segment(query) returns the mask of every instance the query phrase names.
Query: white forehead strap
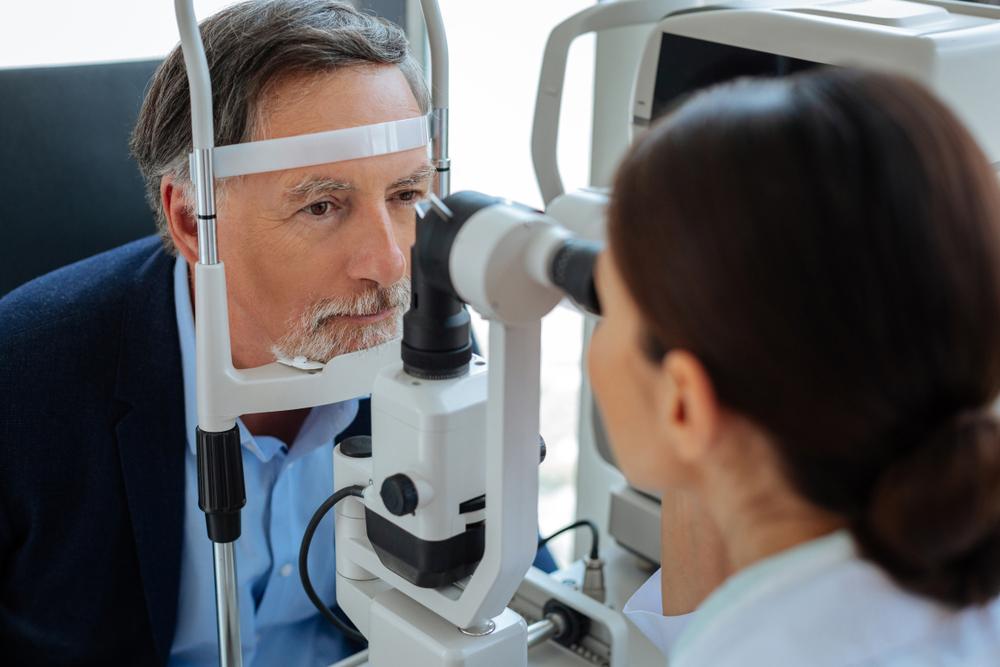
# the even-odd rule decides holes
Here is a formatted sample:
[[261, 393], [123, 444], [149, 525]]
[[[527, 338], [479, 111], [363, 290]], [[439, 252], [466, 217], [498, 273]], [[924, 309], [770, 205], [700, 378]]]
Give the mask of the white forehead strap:
[[219, 178], [297, 168], [314, 165], [369, 157], [425, 147], [431, 142], [430, 116], [412, 118], [330, 131], [216, 147], [213, 150], [214, 176]]

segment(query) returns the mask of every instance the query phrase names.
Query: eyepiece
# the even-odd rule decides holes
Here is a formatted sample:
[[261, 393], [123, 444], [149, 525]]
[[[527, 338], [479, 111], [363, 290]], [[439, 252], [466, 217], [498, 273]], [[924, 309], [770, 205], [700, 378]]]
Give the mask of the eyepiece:
[[444, 379], [460, 376], [467, 372], [472, 353], [470, 317], [452, 284], [449, 260], [456, 236], [466, 221], [478, 211], [501, 202], [500, 199], [473, 192], [461, 192], [441, 200], [432, 201], [420, 209], [415, 243], [411, 251], [411, 305], [403, 320], [402, 359], [406, 373], [424, 379]]
[[554, 255], [548, 272], [553, 285], [561, 289], [581, 307], [594, 315], [601, 315], [600, 302], [595, 288], [594, 273], [597, 257], [603, 247], [600, 243], [573, 238], [566, 240]]

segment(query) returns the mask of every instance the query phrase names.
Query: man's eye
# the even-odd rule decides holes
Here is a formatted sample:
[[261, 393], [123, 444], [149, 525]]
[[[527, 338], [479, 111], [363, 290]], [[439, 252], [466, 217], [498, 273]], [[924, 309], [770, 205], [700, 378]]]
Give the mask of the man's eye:
[[329, 201], [320, 201], [309, 205], [304, 208], [303, 211], [313, 216], [321, 217], [330, 213], [333, 209], [333, 203]]
[[423, 192], [416, 190], [412, 190], [408, 191], [405, 191], [398, 194], [397, 197], [400, 201], [407, 203], [415, 203], [423, 198]]

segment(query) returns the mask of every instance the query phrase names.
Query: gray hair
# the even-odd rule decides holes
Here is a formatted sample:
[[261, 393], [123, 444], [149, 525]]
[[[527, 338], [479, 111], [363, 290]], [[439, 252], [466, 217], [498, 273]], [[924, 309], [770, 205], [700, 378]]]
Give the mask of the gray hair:
[[[212, 79], [215, 145], [226, 145], [253, 140], [259, 131], [262, 103], [271, 87], [284, 77], [325, 73], [351, 66], [397, 65], [406, 78], [423, 113], [430, 111], [429, 91], [419, 66], [410, 54], [405, 33], [391, 22], [360, 12], [348, 4], [331, 0], [249, 0], [225, 9], [203, 21], [200, 27]], [[191, 206], [187, 157], [192, 148], [189, 92], [183, 57], [178, 45], [158, 68], [150, 84], [131, 137], [130, 148], [144, 177], [147, 199], [156, 216], [157, 228], [168, 252], [176, 254], [160, 199], [161, 178], [168, 175], [183, 186], [180, 194]]]

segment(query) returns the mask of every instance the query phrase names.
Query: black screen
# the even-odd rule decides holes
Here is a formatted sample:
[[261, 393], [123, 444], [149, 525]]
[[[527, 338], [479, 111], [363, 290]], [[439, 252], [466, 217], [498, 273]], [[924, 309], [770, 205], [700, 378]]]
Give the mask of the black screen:
[[746, 76], [783, 76], [822, 65], [818, 63], [680, 36], [664, 33], [662, 36], [653, 98], [652, 119], [654, 120], [677, 106], [692, 93], [700, 89], [729, 80]]

